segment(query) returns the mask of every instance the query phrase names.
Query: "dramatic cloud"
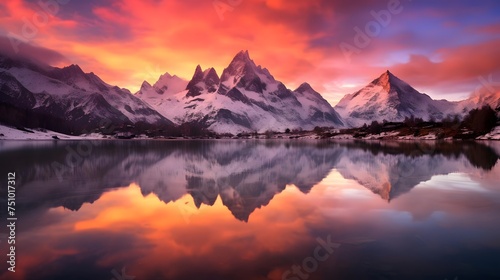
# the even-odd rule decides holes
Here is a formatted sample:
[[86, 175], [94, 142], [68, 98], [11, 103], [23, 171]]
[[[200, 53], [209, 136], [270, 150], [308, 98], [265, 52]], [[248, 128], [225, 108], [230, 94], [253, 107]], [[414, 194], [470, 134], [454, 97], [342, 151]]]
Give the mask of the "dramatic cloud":
[[10, 57], [22, 60], [26, 60], [38, 63], [44, 64], [55, 65], [63, 63], [69, 63], [68, 59], [58, 52], [41, 47], [28, 44], [13, 37], [4, 36], [0, 36], [0, 55], [4, 55]]
[[[107, 0], [76, 1], [72, 0], [13, 0], [1, 5], [0, 32], [5, 35], [16, 36], [31, 44], [54, 50], [68, 58], [69, 62], [81, 65], [84, 70], [94, 72], [110, 83], [136, 91], [144, 79], [153, 82], [165, 71], [189, 79], [198, 63], [205, 67], [214, 66], [219, 74], [239, 50], [248, 50], [256, 63], [267, 67], [276, 78], [293, 88], [307, 81], [334, 105], [345, 93], [351, 93], [375, 78], [387, 69], [435, 97], [457, 99], [469, 94], [477, 85], [477, 77], [495, 75], [499, 72], [499, 67], [493, 63], [498, 60], [498, 46], [500, 38], [500, 2], [491, 0], [486, 0], [474, 5], [465, 0], [453, 2], [453, 8], [448, 4], [427, 0], [418, 1], [400, 0], [372, 1], [366, 0], [351, 2], [336, 0], [287, 1], [281, 0], [219, 0], [215, 1]], [[53, 58], [51, 62], [58, 65], [63, 61]]]

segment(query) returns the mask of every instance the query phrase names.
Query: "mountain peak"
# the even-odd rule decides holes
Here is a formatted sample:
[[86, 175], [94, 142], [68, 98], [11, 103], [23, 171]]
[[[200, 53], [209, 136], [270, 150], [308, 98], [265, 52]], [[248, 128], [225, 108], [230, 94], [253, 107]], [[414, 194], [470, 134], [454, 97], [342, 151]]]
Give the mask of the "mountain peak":
[[73, 64], [62, 68], [53, 68], [50, 72], [50, 77], [54, 78], [63, 82], [70, 85], [75, 86], [78, 88], [83, 89], [90, 91], [100, 90], [103, 91], [107, 90], [109, 86], [104, 82], [96, 75], [92, 73], [85, 73], [77, 64]]
[[243, 50], [239, 52], [238, 52], [234, 59], [243, 60], [251, 60], [250, 57], [248, 50]]
[[202, 80], [204, 75], [204, 71], [202, 69], [200, 65], [197, 65], [194, 73], [192, 78], [188, 84], [187, 87], [191, 86], [189, 85], [191, 84], [195, 84]]
[[314, 91], [314, 90], [309, 83], [305, 82], [301, 84], [295, 91], [301, 93], [305, 92], [306, 91]]
[[394, 74], [393, 74], [388, 70], [384, 71], [379, 77], [380, 78], [388, 79], [393, 78], [395, 78]]
[[438, 101], [434, 100], [427, 95], [419, 92], [410, 85], [387, 70], [365, 87], [355, 93], [344, 96], [335, 107], [335, 108], [348, 123], [352, 126], [358, 126], [375, 120], [380, 122], [384, 120], [395, 122], [402, 122], [407, 117], [417, 117], [426, 120], [432, 117], [438, 120], [442, 119], [445, 115], [445, 111], [450, 108], [451, 103], [444, 101]]
[[145, 81], [143, 81], [143, 82], [140, 89], [140, 93], [142, 93], [142, 91], [143, 91], [152, 87], [152, 86], [149, 82]]
[[236, 68], [245, 67], [258, 68], [257, 66], [254, 62], [250, 57], [249, 53], [246, 49], [245, 51], [241, 51], [237, 53], [233, 59], [230, 64], [230, 66], [232, 65], [236, 67]]
[[194, 97], [202, 94], [202, 92], [206, 90], [209, 93], [216, 92], [220, 79], [216, 72], [214, 68], [209, 68], [203, 71], [200, 65], [198, 65], [192, 78], [187, 85], [185, 89], [188, 90], [186, 97]]
[[168, 79], [170, 79], [174, 77], [167, 72], [165, 73], [161, 75], [160, 74], [159, 80]]
[[203, 72], [203, 78], [206, 79], [210, 79], [210, 78], [215, 80], [219, 80], [218, 74], [217, 74], [216, 70], [212, 67], [210, 68], [209, 68], [204, 71]]
[[80, 70], [82, 69], [78, 66], [80, 65], [74, 64], [69, 65], [62, 68], [64, 69], [80, 69]]
[[201, 66], [199, 65], [198, 64], [193, 75], [192, 80], [200, 80], [207, 79], [207, 77], [217, 77], [218, 80], [218, 76], [216, 71], [213, 67], [203, 70]]
[[85, 74], [82, 69], [81, 69], [79, 65], [75, 64], [71, 64], [71, 65], [64, 67], [61, 69], [62, 71], [71, 75], [80, 74]]
[[202, 66], [198, 64], [195, 69], [194, 77], [203, 73], [203, 71], [201, 67]]
[[408, 84], [397, 77], [388, 70], [387, 70], [381, 74], [377, 79], [373, 80], [371, 84], [376, 85], [383, 87], [386, 92], [389, 92], [394, 86], [399, 87], [405, 86]]
[[248, 51], [240, 51], [233, 59], [227, 68], [225, 68], [221, 76], [221, 80], [222, 86], [219, 92], [224, 95], [228, 90], [234, 87], [240, 87], [252, 91], [262, 93], [268, 85], [276, 83], [273, 77], [266, 68], [263, 68], [256, 65], [254, 61], [250, 59]]

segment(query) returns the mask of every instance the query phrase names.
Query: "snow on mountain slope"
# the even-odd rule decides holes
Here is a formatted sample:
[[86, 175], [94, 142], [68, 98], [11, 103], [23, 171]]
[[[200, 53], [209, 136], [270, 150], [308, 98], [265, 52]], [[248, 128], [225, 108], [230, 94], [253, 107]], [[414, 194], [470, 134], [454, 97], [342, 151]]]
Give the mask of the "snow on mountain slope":
[[447, 113], [453, 110], [454, 104], [445, 100], [434, 100], [427, 95], [419, 92], [405, 82], [401, 80], [388, 71], [386, 71], [379, 77], [362, 89], [355, 93], [344, 96], [334, 108], [346, 121], [351, 126], [358, 126], [375, 121], [402, 121], [407, 117], [412, 116], [426, 120], [433, 119], [440, 120], [446, 117]]
[[73, 65], [75, 64], [62, 68], [56, 68], [49, 72], [48, 76], [58, 81], [62, 81], [66, 84], [78, 89], [89, 92], [96, 91], [94, 92], [102, 91], [106, 91], [110, 86], [108, 85], [92, 72], [93, 73], [84, 73], [82, 69], [77, 65]]
[[[10, 114], [16, 113], [22, 115], [25, 120], [13, 121], [9, 119], [7, 123], [18, 125], [26, 125], [32, 127], [41, 127], [67, 133], [93, 130], [102, 126], [113, 124], [117, 127], [138, 124], [148, 126], [172, 126], [172, 122], [161, 115], [140, 99], [134, 96], [127, 90], [106, 84], [93, 73], [84, 73], [79, 66], [73, 65], [63, 68], [54, 68], [47, 65], [42, 67], [26, 62], [15, 61], [6, 57], [1, 57], [0, 69], [2, 90], [0, 98]], [[34, 99], [34, 104], [27, 104], [26, 100]], [[4, 116], [4, 122], [9, 116]]]
[[212, 93], [216, 91], [220, 82], [220, 79], [216, 72], [214, 68], [210, 68], [203, 71], [200, 65], [198, 65], [193, 76], [193, 77], [186, 87], [187, 92], [186, 97], [195, 97], [205, 92], [208, 93]]
[[[61, 69], [54, 69], [52, 76], [58, 77], [62, 74], [63, 78], [58, 79], [66, 82], [71, 87], [77, 89], [76, 94], [82, 96], [96, 93], [100, 95], [112, 106], [118, 110], [128, 118], [131, 122], [136, 123], [143, 122], [153, 124], [159, 122], [168, 122], [159, 114], [150, 108], [147, 103], [132, 95], [128, 90], [109, 85], [104, 82], [93, 73], [85, 73], [77, 66], [71, 66]], [[73, 92], [73, 96], [75, 96], [75, 90], [68, 88], [66, 92]], [[93, 111], [86, 111], [89, 113]]]
[[203, 71], [199, 65], [186, 89], [168, 98], [154, 99], [146, 97], [146, 93], [151, 89], [146, 84], [137, 95], [147, 102], [163, 115], [177, 123], [192, 122], [198, 123], [218, 133], [263, 132], [268, 130], [282, 131], [288, 128], [312, 129], [316, 126], [344, 126], [341, 118], [330, 105], [316, 92], [309, 85], [304, 85], [295, 91], [288, 90], [284, 84], [276, 80], [267, 69], [256, 65], [250, 58], [248, 51], [242, 51], [237, 54], [219, 78], [215, 70], [210, 68]]
[[165, 75], [160, 76], [159, 80], [153, 85], [161, 94], [165, 95], [169, 95], [174, 94], [180, 91], [184, 90], [187, 84], [187, 81], [175, 75], [171, 75], [167, 73], [163, 74]]
[[342, 119], [338, 113], [334, 109], [326, 100], [307, 83], [304, 83], [297, 88], [297, 89], [293, 91], [298, 100], [302, 105], [304, 109], [302, 111], [303, 113], [302, 117], [305, 119], [310, 119], [317, 122], [319, 126], [328, 126], [328, 122], [337, 123]]
[[481, 107], [488, 104], [491, 108], [500, 110], [500, 90], [497, 88], [482, 88], [472, 93], [469, 99], [459, 102], [458, 102], [456, 110], [455, 110], [458, 114], [463, 115], [467, 114], [470, 110]]
[[164, 73], [166, 74], [161, 75], [158, 81], [154, 85], [150, 85], [147, 81], [144, 81], [140, 89], [137, 93], [137, 97], [141, 98], [143, 100], [151, 99], [152, 100], [156, 100], [164, 98], [168, 98], [177, 93], [184, 90], [186, 87], [188, 82], [185, 80], [175, 75], [171, 75], [168, 73]]
[[[206, 92], [213, 92], [217, 89], [219, 79], [213, 68], [203, 71], [198, 64], [192, 79], [188, 82], [176, 76], [172, 76], [167, 73], [161, 76], [159, 80], [152, 87], [148, 82], [144, 81], [140, 90], [134, 95], [147, 103], [162, 115], [178, 124], [180, 124], [186, 121], [192, 121], [188, 118], [182, 118], [185, 114], [185, 107], [189, 107], [189, 101], [184, 101], [189, 97], [194, 97]], [[164, 93], [161, 88], [169, 90]]]

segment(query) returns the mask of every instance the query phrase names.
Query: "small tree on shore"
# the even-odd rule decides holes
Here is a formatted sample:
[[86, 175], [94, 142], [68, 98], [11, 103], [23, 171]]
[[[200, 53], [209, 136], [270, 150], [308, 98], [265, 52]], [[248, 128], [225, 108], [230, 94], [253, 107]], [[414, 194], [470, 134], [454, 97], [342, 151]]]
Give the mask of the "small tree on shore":
[[373, 121], [368, 128], [368, 132], [372, 134], [377, 134], [381, 133], [382, 126], [379, 122], [375, 121]]

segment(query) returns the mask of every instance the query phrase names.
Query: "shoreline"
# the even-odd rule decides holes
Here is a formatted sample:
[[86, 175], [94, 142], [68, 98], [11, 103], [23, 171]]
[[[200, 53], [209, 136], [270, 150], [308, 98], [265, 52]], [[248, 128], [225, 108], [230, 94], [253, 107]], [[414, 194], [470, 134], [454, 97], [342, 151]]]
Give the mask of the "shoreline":
[[[146, 140], [173, 141], [216, 140], [277, 140], [281, 141], [286, 140], [344, 140], [353, 141], [357, 140], [366, 141], [467, 141], [496, 141], [500, 140], [500, 126], [498, 126], [488, 133], [474, 137], [469, 137], [470, 133], [456, 130], [444, 136], [440, 129], [432, 129], [421, 132], [417, 134], [412, 132], [419, 129], [401, 129], [389, 130], [378, 133], [368, 133], [360, 129], [348, 129], [344, 130], [334, 129], [327, 129], [319, 131], [282, 132], [250, 133], [243, 133], [236, 136], [232, 135], [200, 136], [158, 136], [152, 137], [142, 134], [137, 135], [131, 134], [127, 137], [120, 137], [119, 133], [112, 135], [105, 135], [97, 133], [93, 133], [85, 135], [75, 136], [42, 129], [21, 129], [0, 125], [0, 140], [11, 141], [80, 141], [84, 140], [97, 141], [141, 141]], [[461, 138], [455, 136], [457, 135], [462, 136]]]

